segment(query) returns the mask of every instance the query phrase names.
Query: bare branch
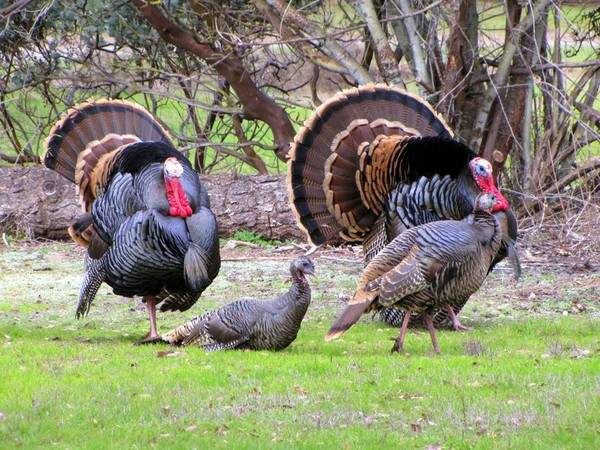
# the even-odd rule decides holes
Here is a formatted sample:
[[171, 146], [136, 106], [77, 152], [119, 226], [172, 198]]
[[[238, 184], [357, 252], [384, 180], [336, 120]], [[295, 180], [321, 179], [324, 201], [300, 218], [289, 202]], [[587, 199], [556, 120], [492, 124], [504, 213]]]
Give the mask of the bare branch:
[[397, 0], [402, 13], [407, 16], [404, 20], [405, 27], [408, 34], [415, 70], [415, 75], [421, 87], [421, 93], [424, 97], [433, 92], [433, 91], [426, 92], [423, 88], [425, 86], [433, 86], [427, 69], [426, 60], [421, 45], [422, 40], [418, 32], [412, 13], [412, 9], [408, 1], [409, 0]]
[[469, 143], [472, 148], [478, 148], [481, 140], [485, 124], [492, 107], [493, 101], [497, 96], [498, 88], [504, 86], [510, 73], [510, 69], [519, 41], [518, 37], [533, 25], [534, 21], [537, 21], [545, 7], [549, 4], [551, 0], [537, 0], [534, 4], [528, 15], [515, 27], [512, 34], [513, 39], [506, 41], [502, 57], [495, 75], [490, 80], [490, 85], [483, 95], [477, 115], [473, 124], [473, 132]]
[[394, 55], [375, 8], [371, 0], [360, 0], [353, 3], [354, 7], [361, 12], [364, 19], [370, 32], [373, 43], [377, 52], [383, 73], [383, 77], [392, 85], [399, 85], [405, 88], [404, 82], [402, 79], [398, 64], [395, 60]]
[[289, 145], [295, 133], [294, 128], [285, 111], [268, 96], [258, 89], [247, 70], [236, 55], [232, 54], [226, 56], [213, 50], [209, 45], [200, 43], [195, 40], [193, 34], [184, 30], [172, 22], [164, 15], [159, 7], [142, 0], [132, 0], [146, 19], [165, 41], [200, 57], [213, 66], [218, 73], [225, 78], [237, 94], [243, 106], [243, 111], [246, 117], [262, 120], [268, 124], [273, 131], [274, 140], [279, 148], [276, 152], [279, 159], [286, 161]]
[[322, 51], [340, 65], [346, 69], [346, 73], [354, 78], [358, 83], [364, 84], [376, 81], [336, 40], [329, 37], [324, 32], [317, 24], [307, 19], [282, 0], [264, 0], [268, 5], [280, 14], [282, 24], [288, 22], [299, 31], [308, 33], [311, 36], [326, 36], [323, 40], [323, 44]]

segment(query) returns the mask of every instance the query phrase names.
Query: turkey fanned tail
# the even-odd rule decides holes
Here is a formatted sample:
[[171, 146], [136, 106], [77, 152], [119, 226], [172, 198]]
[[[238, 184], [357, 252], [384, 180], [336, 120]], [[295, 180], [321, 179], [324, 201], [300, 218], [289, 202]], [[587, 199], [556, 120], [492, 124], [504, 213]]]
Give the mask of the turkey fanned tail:
[[93, 259], [86, 255], [85, 264], [86, 270], [80, 290], [78, 303], [76, 311], [76, 318], [79, 319], [87, 315], [97, 291], [103, 282], [106, 276], [106, 272], [103, 258], [97, 259]]

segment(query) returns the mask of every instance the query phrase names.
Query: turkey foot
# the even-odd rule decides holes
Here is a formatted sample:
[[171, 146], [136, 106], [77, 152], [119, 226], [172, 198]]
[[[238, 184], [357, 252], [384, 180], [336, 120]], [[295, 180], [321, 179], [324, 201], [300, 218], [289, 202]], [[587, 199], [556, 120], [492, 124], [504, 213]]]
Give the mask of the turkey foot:
[[138, 341], [135, 345], [146, 344], [146, 343], [157, 342], [160, 340], [160, 336], [157, 331], [156, 320], [156, 300], [154, 296], [149, 295], [144, 298], [146, 304], [146, 308], [149, 314], [150, 324], [150, 331], [146, 334], [142, 340]]
[[137, 345], [155, 344], [157, 343], [164, 342], [161, 335], [158, 335], [154, 337], [150, 337], [150, 332], [148, 332], [144, 338], [139, 341], [135, 342], [134, 345], [139, 346]]
[[403, 320], [400, 333], [396, 339], [395, 338], [395, 343], [391, 350], [391, 353], [398, 352], [404, 352], [403, 345], [404, 340], [407, 328], [410, 321], [411, 315], [411, 311], [406, 311]]
[[450, 305], [446, 305], [446, 308], [450, 317], [452, 321], [452, 326], [453, 330], [458, 331], [469, 331], [473, 330], [473, 328], [462, 325], [459, 321], [453, 309]]

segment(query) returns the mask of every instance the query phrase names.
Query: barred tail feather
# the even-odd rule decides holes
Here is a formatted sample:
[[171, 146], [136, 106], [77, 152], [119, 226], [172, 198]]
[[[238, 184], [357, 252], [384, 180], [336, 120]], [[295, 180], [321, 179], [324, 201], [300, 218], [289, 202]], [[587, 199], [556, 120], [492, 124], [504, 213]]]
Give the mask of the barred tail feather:
[[225, 343], [217, 342], [205, 345], [201, 345], [202, 348], [210, 352], [217, 351], [231, 350], [236, 348], [242, 344], [248, 341], [250, 339], [247, 337], [241, 337], [241, 338]]
[[337, 338], [344, 333], [356, 323], [359, 318], [367, 309], [371, 305], [372, 301], [366, 301], [366, 302], [350, 304], [345, 308], [329, 330], [325, 338], [326, 342]]
[[103, 258], [99, 259], [93, 259], [87, 256], [86, 253], [85, 262], [86, 270], [80, 290], [79, 298], [76, 313], [76, 318], [79, 319], [87, 315], [96, 294], [106, 276], [106, 272]]

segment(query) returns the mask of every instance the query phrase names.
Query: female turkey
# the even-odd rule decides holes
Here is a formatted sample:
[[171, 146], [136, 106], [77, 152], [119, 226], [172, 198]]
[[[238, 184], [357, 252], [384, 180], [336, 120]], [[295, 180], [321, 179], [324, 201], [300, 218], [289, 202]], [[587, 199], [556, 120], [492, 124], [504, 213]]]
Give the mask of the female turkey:
[[456, 321], [452, 307], [465, 301], [482, 285], [492, 261], [501, 245], [502, 233], [501, 226], [490, 210], [499, 203], [493, 194], [480, 194], [476, 199], [472, 221], [437, 221], [411, 228], [397, 237], [370, 261], [363, 272], [356, 292], [346, 308], [329, 330], [325, 340], [335, 339], [352, 326], [366, 310], [395, 306], [405, 312], [401, 330], [392, 351], [403, 351], [403, 342], [411, 312], [421, 312], [431, 336], [434, 350], [439, 353], [432, 315], [434, 308], [446, 309], [452, 319]]
[[85, 272], [76, 313], [77, 318], [86, 315], [101, 284], [105, 282], [113, 288], [115, 294], [129, 297], [142, 296], [151, 319], [148, 336], [157, 336], [155, 309], [159, 303], [161, 311], [172, 310], [185, 311], [193, 305], [219, 272], [220, 262], [217, 222], [210, 208], [208, 194], [186, 157], [175, 149], [168, 134], [154, 117], [142, 107], [121, 100], [101, 100], [84, 103], [70, 110], [52, 129], [46, 142], [45, 165], [76, 184], [85, 212], [68, 230], [76, 242], [88, 248], [85, 263]]
[[[471, 149], [452, 138], [452, 133], [444, 121], [425, 101], [404, 91], [381, 85], [367, 85], [339, 93], [318, 108], [296, 135], [290, 154], [288, 177], [291, 204], [299, 225], [314, 245], [320, 245], [339, 235], [347, 239], [362, 241], [365, 263], [369, 262], [384, 247], [404, 231], [421, 224], [448, 219], [463, 220], [472, 212], [476, 196], [482, 192], [496, 195], [498, 203], [493, 210], [503, 229], [502, 244], [489, 269], [506, 256], [510, 257], [516, 278], [521, 271], [514, 245], [517, 232], [516, 221], [507, 201], [495, 186], [490, 163], [476, 155]], [[449, 320], [446, 310], [435, 310], [434, 315], [435, 324], [447, 324]], [[403, 312], [391, 310], [383, 317], [401, 321]], [[455, 312], [459, 312], [463, 305], [458, 303]]]
[[286, 293], [274, 299], [263, 301], [251, 298], [238, 300], [218, 309], [199, 316], [167, 333], [152, 339], [146, 339], [142, 343], [150, 343], [162, 341], [183, 346], [196, 345], [210, 351], [236, 349], [267, 350], [280, 350], [289, 346], [296, 337], [311, 300], [310, 284], [304, 275], [315, 275], [314, 266], [311, 260], [305, 257], [295, 259], [291, 264], [292, 285]]

